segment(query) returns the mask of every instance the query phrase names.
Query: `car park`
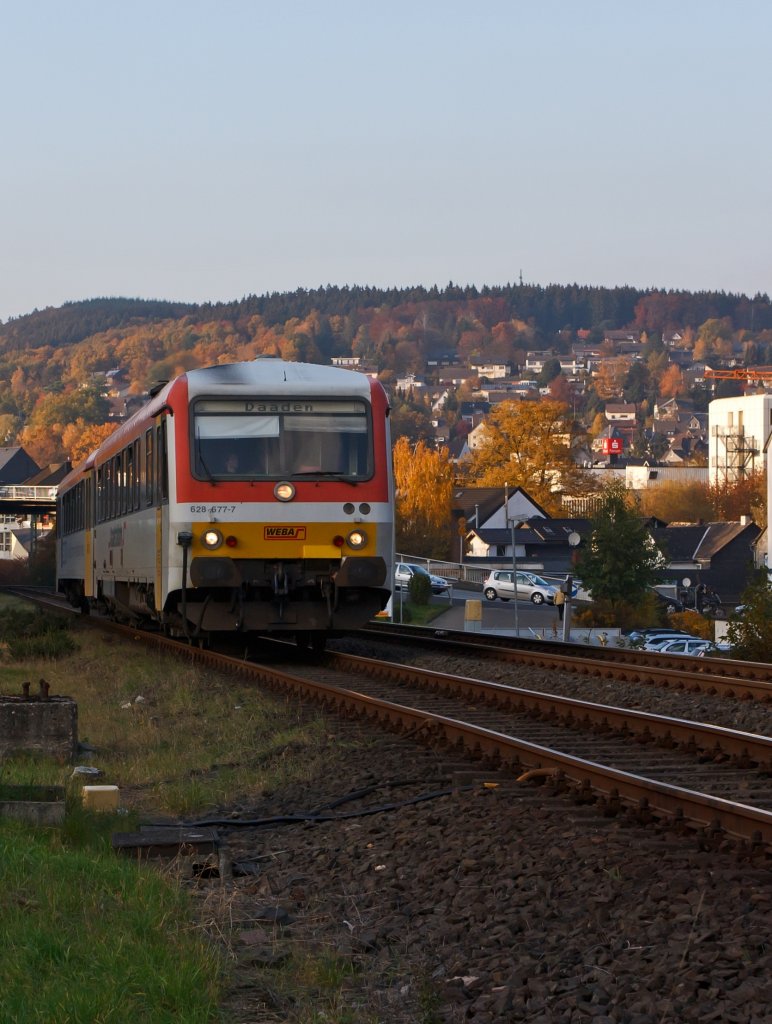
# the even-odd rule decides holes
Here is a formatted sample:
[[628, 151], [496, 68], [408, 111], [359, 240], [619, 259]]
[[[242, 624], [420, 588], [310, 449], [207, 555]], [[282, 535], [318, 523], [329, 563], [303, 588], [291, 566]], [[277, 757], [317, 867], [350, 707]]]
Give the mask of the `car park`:
[[436, 595], [448, 593], [451, 585], [445, 578], [437, 576], [428, 572], [425, 567], [415, 563], [405, 563], [401, 562], [396, 564], [394, 575], [395, 590], [408, 589], [411, 579], [416, 575], [423, 575], [429, 577], [432, 593]]
[[[525, 571], [517, 571], [517, 600], [529, 600], [536, 605], [545, 604], [554, 604], [555, 595], [559, 587], [549, 583], [538, 575]], [[486, 598], [492, 601], [498, 598], [504, 601], [514, 599], [513, 570], [493, 570], [483, 584], [483, 592]]]

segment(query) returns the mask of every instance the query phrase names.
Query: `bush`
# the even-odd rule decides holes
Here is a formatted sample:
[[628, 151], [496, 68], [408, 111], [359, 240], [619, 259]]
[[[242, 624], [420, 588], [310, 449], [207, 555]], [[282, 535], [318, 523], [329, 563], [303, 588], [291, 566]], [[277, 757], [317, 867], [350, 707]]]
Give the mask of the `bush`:
[[572, 621], [575, 625], [585, 627], [618, 627], [624, 630], [638, 627], [643, 628], [660, 624], [660, 611], [653, 596], [648, 595], [638, 603], [600, 599], [579, 611], [573, 611]]
[[417, 573], [410, 578], [409, 587], [410, 598], [413, 603], [419, 606], [423, 606], [428, 605], [431, 594], [431, 582], [428, 576]]
[[693, 635], [708, 639], [713, 639], [713, 627], [712, 622], [708, 620], [697, 611], [687, 610], [686, 611], [673, 613], [670, 617], [669, 621], [673, 628], [681, 629]]

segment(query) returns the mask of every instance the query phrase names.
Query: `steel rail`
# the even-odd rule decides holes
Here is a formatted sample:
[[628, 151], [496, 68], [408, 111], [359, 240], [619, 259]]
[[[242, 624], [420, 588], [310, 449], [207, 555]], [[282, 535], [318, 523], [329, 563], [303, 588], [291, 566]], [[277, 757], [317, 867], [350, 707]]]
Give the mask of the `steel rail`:
[[364, 638], [374, 636], [391, 643], [407, 640], [420, 645], [469, 654], [471, 650], [483, 656], [546, 668], [550, 668], [622, 682], [642, 683], [718, 694], [723, 696], [772, 702], [772, 668], [769, 664], [676, 655], [667, 656], [652, 652], [603, 648], [588, 648], [583, 645], [536, 642], [512, 641], [495, 635], [443, 630], [441, 636], [426, 627], [399, 627], [395, 629], [383, 624], [372, 624], [356, 633]]

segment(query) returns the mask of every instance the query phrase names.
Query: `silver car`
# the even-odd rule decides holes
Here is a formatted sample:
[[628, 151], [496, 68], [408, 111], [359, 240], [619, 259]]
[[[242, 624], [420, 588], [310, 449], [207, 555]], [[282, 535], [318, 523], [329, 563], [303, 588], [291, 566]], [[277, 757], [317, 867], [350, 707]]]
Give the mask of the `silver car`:
[[[537, 605], [545, 603], [554, 605], [554, 599], [558, 588], [537, 575], [526, 571], [517, 571], [517, 599], [521, 600], [527, 599]], [[512, 570], [494, 570], [489, 575], [484, 583], [483, 590], [485, 596], [489, 601], [499, 598], [503, 601], [508, 601], [514, 597], [513, 574]]]

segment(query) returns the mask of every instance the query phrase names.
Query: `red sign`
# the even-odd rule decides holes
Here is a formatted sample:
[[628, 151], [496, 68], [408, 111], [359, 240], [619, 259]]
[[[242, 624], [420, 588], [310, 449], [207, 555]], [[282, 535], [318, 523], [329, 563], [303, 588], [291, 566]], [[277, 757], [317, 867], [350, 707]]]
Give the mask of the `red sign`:
[[618, 454], [623, 453], [624, 443], [622, 438], [604, 438], [602, 442], [602, 450], [604, 454]]

